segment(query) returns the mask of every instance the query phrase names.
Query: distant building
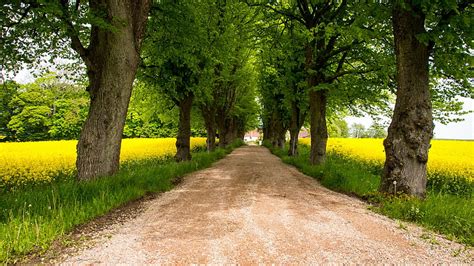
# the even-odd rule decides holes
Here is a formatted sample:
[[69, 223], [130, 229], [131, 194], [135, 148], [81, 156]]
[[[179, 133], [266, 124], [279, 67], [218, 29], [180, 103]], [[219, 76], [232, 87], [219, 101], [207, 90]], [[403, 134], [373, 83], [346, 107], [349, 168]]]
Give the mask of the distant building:
[[253, 130], [251, 131], [246, 133], [244, 137], [244, 141], [247, 142], [258, 141], [259, 137], [260, 139], [260, 134], [257, 130]]
[[309, 129], [303, 127], [300, 131], [298, 137], [299, 138], [310, 138], [310, 134]]

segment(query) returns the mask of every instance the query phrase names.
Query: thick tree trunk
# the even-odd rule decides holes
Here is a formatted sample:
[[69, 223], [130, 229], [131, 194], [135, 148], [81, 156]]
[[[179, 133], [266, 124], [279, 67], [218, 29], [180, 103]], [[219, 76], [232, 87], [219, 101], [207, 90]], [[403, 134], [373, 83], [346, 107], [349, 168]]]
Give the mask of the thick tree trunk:
[[264, 124], [264, 125], [262, 129], [262, 135], [263, 133], [262, 141], [264, 142], [269, 141], [269, 137], [268, 122], [267, 122], [265, 123]]
[[288, 154], [290, 156], [296, 156], [298, 153], [298, 141], [299, 133], [304, 122], [306, 114], [305, 112], [302, 112], [296, 101], [292, 101], [292, 112], [289, 131], [290, 133], [290, 141], [289, 145]]
[[232, 117], [233, 118], [229, 118], [228, 123], [227, 137], [226, 138], [227, 144], [226, 146], [233, 143], [237, 138], [237, 133], [238, 129], [237, 126], [236, 119]]
[[283, 120], [279, 111], [278, 110], [274, 110], [271, 117], [269, 121], [270, 128], [268, 129], [272, 146], [275, 148], [279, 148], [283, 149], [285, 144], [285, 140], [287, 128], [285, 126]]
[[300, 129], [290, 128], [290, 139], [288, 152], [288, 156], [294, 156], [298, 155], [298, 148], [299, 130]]
[[216, 146], [216, 122], [215, 118], [216, 114], [214, 108], [202, 107], [201, 110], [206, 129], [207, 135], [206, 143], [207, 151], [210, 152], [215, 150]]
[[118, 171], [120, 155], [122, 135], [133, 84], [139, 60], [139, 51], [149, 7], [149, 1], [91, 1], [91, 9], [101, 9], [106, 8], [107, 16], [115, 27], [114, 31], [101, 29], [93, 25], [90, 44], [87, 49], [83, 47], [76, 35], [71, 36], [73, 50], [77, 51], [87, 66], [89, 81], [88, 89], [91, 99], [89, 113], [82, 129], [77, 147], [77, 159], [76, 164], [78, 172], [78, 179], [85, 180], [101, 176], [112, 175]]
[[425, 18], [421, 10], [415, 9], [407, 11], [398, 6], [393, 9], [393, 25], [397, 65], [397, 99], [391, 124], [388, 130], [388, 136], [384, 141], [386, 157], [380, 191], [393, 194], [400, 192], [421, 197], [425, 196], [427, 178], [426, 167], [431, 139], [433, 135], [433, 127], [431, 97], [429, 90], [429, 76], [428, 63], [430, 50], [428, 46], [420, 42], [416, 37], [420, 34], [425, 32], [424, 23]]
[[191, 94], [179, 101], [179, 119], [178, 132], [176, 144], [177, 151], [175, 157], [176, 161], [186, 161], [191, 160], [190, 140], [191, 136], [191, 113], [193, 100], [194, 96]]
[[229, 117], [225, 118], [218, 118], [217, 121], [219, 136], [219, 147], [224, 148], [235, 141], [238, 138], [239, 134], [239, 130], [236, 119], [232, 117]]
[[310, 121], [311, 127], [310, 131], [311, 137], [311, 149], [310, 160], [311, 164], [315, 165], [319, 165], [324, 163], [326, 158], [326, 153], [328, 134], [327, 130], [326, 117], [327, 95], [327, 90], [319, 90], [315, 91], [313, 90], [309, 92], [310, 106], [310, 115], [311, 113]]
[[278, 135], [276, 139], [276, 147], [278, 147], [280, 149], [284, 149], [286, 141], [286, 130], [281, 130]]
[[243, 141], [245, 136], [246, 131], [245, 126], [245, 122], [242, 120], [244, 119], [236, 119], [235, 122], [236, 127], [235, 128], [235, 135], [234, 142], [235, 140], [239, 140]]
[[277, 147], [278, 143], [278, 134], [279, 130], [278, 125], [276, 114], [275, 112], [272, 112], [272, 116], [270, 122], [270, 127], [269, 131], [271, 143], [272, 147]]
[[[88, 116], [82, 129], [79, 141], [77, 145], [77, 162], [78, 176], [80, 180], [94, 178], [100, 176], [112, 175], [118, 171], [121, 145], [122, 134], [133, 82], [135, 74], [135, 71], [128, 69], [116, 69], [116, 67], [110, 67], [105, 70], [100, 72], [100, 76], [90, 80], [90, 84], [91, 102]], [[101, 78], [104, 74], [107, 78]]]
[[225, 148], [230, 142], [230, 133], [232, 129], [231, 127], [230, 118], [227, 118], [219, 117], [217, 122], [218, 126], [219, 138], [219, 147], [221, 148]]
[[[310, 163], [314, 165], [319, 165], [324, 163], [326, 158], [326, 151], [328, 135], [327, 131], [326, 118], [327, 94], [327, 90], [315, 90], [315, 87], [320, 79], [317, 74], [309, 74], [307, 80], [309, 91], [310, 130], [311, 140]], [[315, 44], [314, 41], [309, 43], [306, 47], [305, 62], [305, 66], [308, 71], [312, 70], [313, 62], [313, 48]]]
[[207, 137], [206, 142], [207, 151], [210, 152], [214, 151], [216, 147], [216, 131], [215, 127], [209, 126], [207, 126], [206, 129], [207, 133]]
[[240, 141], [244, 141], [245, 137], [245, 132], [246, 134], [245, 130], [239, 130], [237, 133], [237, 139], [242, 140]]

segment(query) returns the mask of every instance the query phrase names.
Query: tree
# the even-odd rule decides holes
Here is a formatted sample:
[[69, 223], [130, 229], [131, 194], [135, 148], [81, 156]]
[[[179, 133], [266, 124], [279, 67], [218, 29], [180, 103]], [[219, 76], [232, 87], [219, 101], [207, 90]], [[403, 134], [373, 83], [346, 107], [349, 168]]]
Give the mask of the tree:
[[302, 45], [304, 42], [304, 35], [300, 27], [293, 22], [289, 21], [285, 25], [288, 30], [286, 34], [281, 34], [282, 52], [284, 63], [282, 64], [283, 70], [282, 80], [283, 84], [283, 91], [286, 103], [291, 111], [291, 115], [288, 128], [290, 135], [290, 139], [288, 153], [289, 156], [296, 156], [298, 153], [298, 139], [301, 128], [305, 122], [308, 111], [307, 83], [304, 82], [307, 76], [305, 69], [305, 52]]
[[270, 12], [265, 14], [262, 30], [263, 34], [259, 35], [260, 86], [261, 102], [263, 106], [262, 113], [264, 140], [273, 146], [283, 148], [286, 140], [286, 134], [289, 129], [290, 133], [290, 143], [288, 153], [291, 157], [297, 154], [298, 134], [305, 120], [308, 108], [307, 90], [306, 83], [304, 82], [306, 74], [304, 67], [304, 51], [302, 48], [305, 38], [301, 26], [294, 22], [286, 20], [281, 20]]
[[207, 21], [203, 25], [206, 38], [206, 49], [209, 53], [209, 61], [202, 79], [203, 93], [195, 100], [201, 111], [207, 134], [207, 147], [209, 151], [214, 150], [216, 136], [219, 135], [219, 146], [223, 148], [239, 138], [243, 138], [245, 131], [255, 118], [255, 70], [252, 66], [253, 52], [252, 33], [255, 26], [255, 20], [256, 14], [250, 9], [239, 1], [221, 1], [209, 0], [203, 1], [205, 9], [201, 15]]
[[[386, 157], [380, 190], [389, 193], [395, 193], [399, 192], [420, 197], [425, 197], [427, 179], [426, 166], [430, 144], [433, 133], [432, 101], [429, 84], [430, 78], [430, 69], [434, 74], [447, 76], [460, 81], [463, 86], [472, 95], [472, 87], [468, 86], [471, 72], [467, 66], [469, 54], [472, 49], [472, 35], [467, 34], [473, 15], [469, 1], [439, 1], [435, 3], [428, 1], [403, 1], [394, 1], [392, 8], [392, 19], [397, 67], [397, 97], [392, 120], [388, 130], [388, 135], [384, 142]], [[433, 66], [430, 67], [430, 59], [434, 57]]]
[[10, 133], [10, 140], [14, 139], [22, 141], [60, 139], [76, 139], [79, 135], [81, 127], [86, 117], [89, 102], [86, 93], [82, 87], [62, 82], [58, 79], [54, 73], [49, 73], [37, 79], [32, 83], [19, 86], [14, 96], [6, 103], [9, 108], [10, 115], [6, 121]]
[[[119, 168], [119, 160], [122, 134], [133, 83], [139, 60], [139, 54], [149, 8], [149, 0], [128, 0], [120, 1], [90, 0], [85, 3], [80, 1], [14, 1], [3, 6], [0, 15], [2, 22], [2, 55], [2, 65], [10, 66], [9, 69], [18, 68], [19, 63], [36, 59], [50, 49], [64, 51], [63, 47], [66, 39], [86, 66], [89, 83], [87, 90], [91, 99], [88, 116], [83, 126], [77, 148], [77, 162], [78, 178], [82, 180], [116, 173]], [[56, 56], [66, 55], [58, 52]]]
[[178, 111], [174, 104], [158, 90], [154, 86], [150, 86], [139, 79], [134, 83], [134, 87], [128, 112], [127, 119], [124, 130], [124, 137], [167, 137], [176, 136], [178, 131]]
[[289, 126], [290, 120], [290, 110], [285, 101], [285, 95], [282, 88], [283, 84], [279, 81], [282, 73], [278, 71], [278, 68], [274, 62], [275, 58], [270, 56], [266, 58], [263, 58], [260, 73], [260, 86], [259, 84], [261, 98], [260, 101], [262, 105], [263, 141], [270, 144], [274, 147], [283, 148], [285, 143], [285, 136]]
[[345, 138], [349, 137], [349, 128], [346, 121], [337, 117], [336, 118], [330, 119], [329, 118], [328, 129], [328, 135], [331, 137], [341, 138]]
[[206, 47], [202, 32], [203, 29], [199, 15], [199, 8], [204, 2], [190, 1], [185, 2], [163, 1], [155, 4], [149, 26], [142, 56], [141, 76], [143, 81], [161, 91], [163, 95], [179, 108], [178, 132], [176, 144], [177, 152], [174, 158], [178, 161], [191, 160], [190, 144], [191, 130], [191, 113], [194, 99], [200, 95], [200, 81], [208, 60], [204, 48]]
[[334, 2], [328, 1], [317, 1], [295, 0], [293, 1], [252, 1], [249, 5], [261, 7], [280, 15], [282, 20], [289, 19], [299, 23], [306, 29], [306, 41], [304, 45], [305, 55], [305, 69], [307, 73], [307, 87], [309, 95], [309, 108], [311, 131], [311, 144], [310, 163], [315, 164], [322, 164], [325, 160], [328, 135], [327, 130], [327, 113], [328, 101], [331, 96], [338, 88], [337, 83], [344, 77], [348, 75], [362, 75], [379, 70], [378, 64], [372, 64], [375, 58], [371, 55], [375, 55], [374, 49], [378, 45], [368, 44], [368, 40], [372, 40], [380, 31], [383, 27], [375, 28], [376, 19], [372, 13], [374, 6], [370, 4], [363, 4], [347, 1]]
[[351, 137], [356, 138], [362, 138], [366, 136], [366, 129], [364, 125], [363, 124], [355, 123], [351, 125], [350, 133], [351, 131]]
[[368, 137], [373, 138], [385, 138], [387, 135], [385, 128], [381, 125], [375, 122], [373, 122], [371, 126], [367, 129], [367, 133]]
[[8, 128], [8, 124], [13, 116], [16, 108], [9, 103], [17, 96], [19, 88], [19, 84], [13, 81], [6, 81], [0, 85], [0, 135], [5, 137], [0, 141], [11, 141], [14, 137], [14, 132]]

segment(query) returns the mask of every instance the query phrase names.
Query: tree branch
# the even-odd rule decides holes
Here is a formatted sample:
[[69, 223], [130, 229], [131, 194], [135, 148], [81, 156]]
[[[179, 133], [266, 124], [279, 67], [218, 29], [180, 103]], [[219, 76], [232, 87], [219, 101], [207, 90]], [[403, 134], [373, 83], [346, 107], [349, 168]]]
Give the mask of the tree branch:
[[[472, 1], [468, 0], [467, 1], [463, 1], [457, 5], [457, 9], [452, 9], [442, 14], [440, 19], [436, 26], [431, 29], [428, 33], [432, 33], [440, 28], [440, 27], [449, 25], [450, 19], [455, 16], [464, 11], [470, 5]], [[430, 40], [428, 44], [428, 47], [429, 51], [433, 51], [435, 44], [434, 40]]]
[[20, 18], [16, 21], [10, 23], [5, 26], [8, 28], [10, 28], [19, 24], [20, 24], [23, 19], [26, 18], [26, 17], [31, 9], [32, 8], [38, 6], [34, 6], [33, 2], [32, 4], [28, 5], [25, 9], [21, 14]]
[[[308, 8], [308, 4], [307, 0], [297, 0], [299, 10], [300, 10], [301, 15], [305, 18], [312, 18], [312, 14], [310, 12]], [[305, 20], [308, 21], [308, 19]]]
[[336, 73], [339, 73], [342, 69], [344, 62], [347, 56], [348, 52], [346, 51], [342, 56], [338, 63], [337, 70], [336, 68]]
[[343, 0], [340, 5], [333, 13], [333, 14], [330, 15], [329, 21], [333, 21], [342, 11], [344, 9], [347, 7], [347, 0]]
[[365, 41], [361, 41], [355, 40], [350, 44], [346, 45], [332, 51], [333, 52], [328, 53], [327, 57], [329, 58], [338, 54], [341, 53], [345, 52], [349, 50], [355, 46], [355, 45], [363, 43]]
[[349, 70], [336, 72], [333, 76], [324, 79], [325, 84], [326, 83], [330, 83], [339, 78], [346, 75], [351, 74], [364, 74], [379, 70], [381, 68], [371, 68], [373, 69], [358, 70], [352, 69], [354, 70]]
[[66, 32], [67, 36], [71, 39], [71, 46], [80, 56], [88, 68], [92, 68], [93, 66], [89, 57], [89, 50], [85, 48], [80, 40], [79, 35], [71, 19], [71, 16], [68, 9], [69, 1], [67, 0], [61, 0], [60, 3], [61, 10], [61, 14], [59, 18], [65, 23], [67, 29]]
[[131, 0], [133, 10], [132, 11], [133, 29], [135, 45], [137, 53], [139, 53], [145, 30], [147, 20], [150, 9], [150, 0]]
[[274, 7], [268, 4], [252, 3], [251, 4], [248, 0], [244, 0], [244, 1], [248, 6], [253, 7], [261, 7], [272, 10], [272, 11], [276, 13], [287, 17], [293, 20], [295, 20], [305, 25], [305, 22], [303, 18], [299, 17], [296, 15], [289, 12], [277, 9]]
[[[324, 7], [323, 7], [318, 10], [317, 9], [313, 10], [313, 14], [314, 24], [319, 24], [324, 19], [325, 15], [326, 14], [328, 13], [332, 6], [332, 5], [329, 1], [325, 1]], [[316, 5], [315, 5], [316, 7], [318, 6]]]

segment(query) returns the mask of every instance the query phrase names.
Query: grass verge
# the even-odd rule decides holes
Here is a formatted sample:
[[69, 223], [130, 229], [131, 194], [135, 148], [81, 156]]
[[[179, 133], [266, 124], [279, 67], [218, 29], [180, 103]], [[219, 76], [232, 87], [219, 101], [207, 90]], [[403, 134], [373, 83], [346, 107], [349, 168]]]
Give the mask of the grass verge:
[[322, 185], [336, 191], [359, 197], [373, 204], [372, 210], [393, 218], [413, 222], [445, 235], [450, 239], [472, 246], [474, 245], [474, 199], [473, 195], [474, 187], [473, 182], [459, 182], [446, 176], [446, 180], [454, 180], [450, 183], [446, 182], [443, 186], [439, 185], [442, 177], [437, 176], [434, 182], [428, 182], [428, 191], [426, 199], [422, 200], [407, 196], [393, 197], [383, 195], [377, 191], [380, 183], [381, 166], [366, 163], [342, 156], [338, 154], [329, 153], [325, 164], [321, 166], [313, 166], [309, 164], [309, 146], [299, 145], [299, 156], [291, 157], [287, 156], [287, 150], [275, 149], [270, 148], [272, 153], [280, 157], [283, 162], [295, 166], [303, 173], [319, 180]]
[[7, 264], [14, 263], [23, 256], [30, 253], [40, 253], [46, 250], [55, 239], [69, 232], [76, 227], [108, 212], [113, 209], [151, 193], [167, 191], [173, 188], [173, 180], [191, 172], [208, 167], [214, 162], [222, 158], [242, 143], [236, 143], [225, 149], [219, 149], [210, 153], [202, 151], [194, 152], [192, 161], [177, 163], [170, 159], [136, 161], [121, 168], [120, 172], [116, 175], [86, 182], [76, 182], [71, 178], [45, 185], [28, 187], [13, 191], [0, 194], [0, 261]]

